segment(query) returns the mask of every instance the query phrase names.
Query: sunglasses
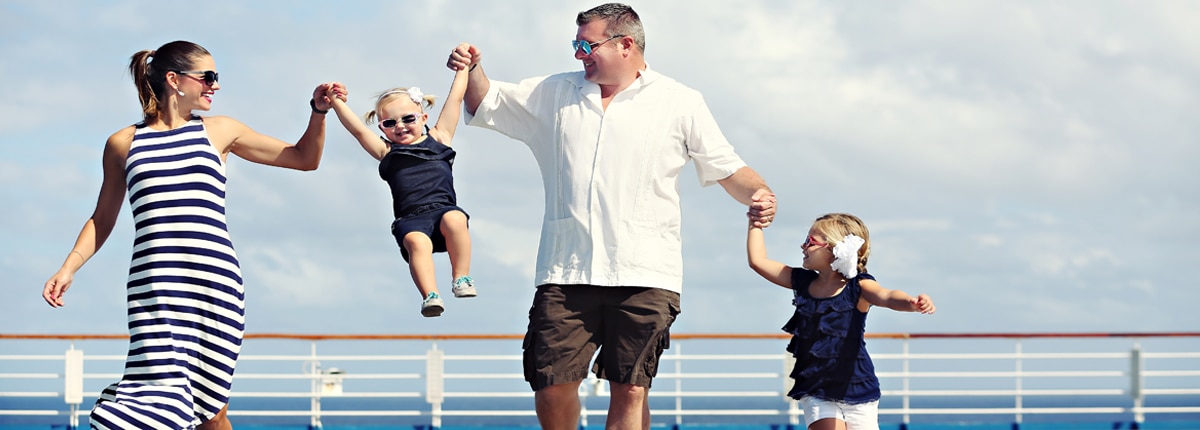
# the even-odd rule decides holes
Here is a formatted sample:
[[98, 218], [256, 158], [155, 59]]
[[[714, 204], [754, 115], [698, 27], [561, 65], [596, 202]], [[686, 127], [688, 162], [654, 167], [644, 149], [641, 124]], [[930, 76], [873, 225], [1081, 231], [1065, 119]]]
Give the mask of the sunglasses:
[[[217, 72], [212, 70], [208, 70], [204, 71], [176, 71], [176, 73], [191, 77], [194, 79], [202, 79], [206, 85], [211, 86], [219, 81], [219, 77]], [[196, 78], [190, 75], [203, 75], [202, 78]]]
[[819, 241], [815, 239], [815, 238], [811, 236], [807, 236], [806, 240], [802, 243], [802, 249], [807, 249], [813, 246], [826, 247], [827, 244]]
[[386, 129], [393, 128], [397, 126], [400, 121], [404, 124], [411, 124], [417, 122], [417, 114], [412, 113], [401, 116], [399, 120], [395, 119], [387, 119], [380, 121], [380, 126]]
[[624, 37], [624, 35], [616, 35], [599, 42], [590, 42], [578, 40], [573, 40], [571, 41], [573, 49], [576, 51], [582, 50], [585, 55], [589, 55], [597, 48], [607, 42], [617, 38]]

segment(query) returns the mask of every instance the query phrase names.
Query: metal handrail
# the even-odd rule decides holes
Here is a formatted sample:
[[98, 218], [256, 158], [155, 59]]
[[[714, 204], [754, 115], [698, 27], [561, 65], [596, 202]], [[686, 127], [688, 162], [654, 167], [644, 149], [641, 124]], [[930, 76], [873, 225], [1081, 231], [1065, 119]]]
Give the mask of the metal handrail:
[[[884, 342], [900, 341], [899, 352], [873, 353], [885, 398], [900, 398], [900, 407], [880, 406], [880, 416], [898, 415], [908, 424], [912, 416], [933, 415], [991, 416], [1012, 415], [1014, 423], [1021, 423], [1026, 416], [1049, 414], [1124, 414], [1133, 422], [1143, 422], [1147, 413], [1196, 419], [1200, 405], [1144, 407], [1146, 397], [1200, 396], [1200, 371], [1193, 365], [1182, 368], [1146, 368], [1146, 362], [1193, 361], [1200, 357], [1200, 348], [1180, 351], [1143, 351], [1141, 342], [1151, 338], [1200, 340], [1200, 333], [1082, 333], [870, 334], [866, 337]], [[443, 371], [447, 363], [519, 361], [520, 354], [447, 354], [438, 344], [486, 341], [520, 341], [521, 334], [380, 335], [287, 334], [247, 334], [246, 341], [271, 340], [308, 342], [309, 354], [244, 354], [242, 363], [302, 363], [306, 370], [290, 373], [239, 371], [234, 398], [309, 399], [309, 410], [230, 410], [230, 416], [308, 417], [313, 427], [321, 427], [321, 417], [428, 417], [430, 425], [440, 428], [443, 417], [533, 417], [532, 408], [501, 410], [442, 409], [447, 399], [532, 398], [527, 388], [503, 391], [447, 390], [448, 381], [522, 381], [521, 372]], [[674, 398], [674, 408], [654, 408], [652, 415], [674, 416], [677, 425], [692, 416], [776, 416], [798, 425], [802, 414], [795, 401], [786, 398], [791, 358], [781, 352], [786, 334], [673, 334], [671, 350], [664, 354], [652, 399]], [[83, 373], [84, 363], [124, 361], [125, 356], [109, 354], [86, 355], [75, 348], [77, 342], [127, 341], [128, 335], [62, 334], [0, 334], [0, 342], [55, 340], [72, 342], [66, 354], [0, 354], [0, 398], [63, 398], [70, 411], [0, 408], [0, 416], [65, 416], [73, 428], [86, 413], [68, 399], [96, 398], [98, 390], [83, 390], [83, 380], [116, 381], [120, 373]], [[317, 354], [318, 345], [338, 341], [427, 342], [433, 347], [424, 354]], [[1128, 351], [1024, 352], [1023, 341], [1050, 338], [1061, 340], [1124, 339], [1131, 341]], [[322, 410], [322, 401], [331, 398], [366, 399], [426, 399], [427, 410]], [[936, 339], [950, 339], [1015, 343], [1012, 352], [912, 352], [912, 345]], [[729, 341], [764, 341], [774, 353], [683, 353], [684, 345], [693, 342], [721, 343]], [[1128, 398], [1126, 406], [1026, 407], [1027, 399], [1051, 396], [1081, 396], [1091, 398]], [[778, 408], [685, 408], [682, 400], [704, 398], [778, 398]], [[1011, 397], [1010, 407], [914, 407], [914, 400], [941, 397]], [[331, 375], [320, 363], [407, 363], [424, 368]], [[347, 381], [391, 381], [398, 384], [426, 383], [408, 390], [344, 391], [340, 386]], [[61, 362], [66, 369], [78, 365], [76, 372], [11, 371], [9, 362]], [[1012, 387], [917, 387], [918, 383], [941, 382], [1013, 381]], [[269, 382], [310, 381], [308, 390], [256, 390], [245, 381]], [[64, 391], [8, 390], [4, 387], [47, 380], [61, 380]], [[581, 386], [581, 395], [607, 397], [603, 383], [593, 378]], [[1090, 365], [1061, 369], [1032, 369], [1029, 363], [1065, 361]], [[685, 380], [749, 385], [743, 388], [684, 387]], [[962, 369], [923, 369], [913, 366], [987, 362], [987, 369], [969, 365]], [[1049, 380], [1087, 381], [1062, 387], [1034, 386]], [[683, 367], [710, 364], [736, 363], [716, 370]], [[606, 411], [584, 409], [582, 419], [604, 415]], [[338, 384], [335, 391], [326, 390], [332, 378]], [[1166, 379], [1175, 385], [1153, 384]], [[872, 340], [868, 346], [873, 350], [879, 345]]]

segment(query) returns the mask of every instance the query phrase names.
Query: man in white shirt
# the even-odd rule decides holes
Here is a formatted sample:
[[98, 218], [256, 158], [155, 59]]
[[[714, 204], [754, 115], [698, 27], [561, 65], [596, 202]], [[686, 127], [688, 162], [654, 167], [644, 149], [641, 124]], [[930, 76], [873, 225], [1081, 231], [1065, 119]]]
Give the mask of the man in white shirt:
[[775, 212], [775, 199], [763, 179], [740, 159], [719, 129], [700, 93], [648, 68], [644, 59], [645, 35], [637, 12], [623, 4], [605, 4], [578, 14], [574, 57], [582, 62], [583, 70], [509, 83], [488, 80], [480, 64], [480, 49], [467, 43], [456, 47], [446, 64], [453, 70], [470, 69], [465, 105], [467, 124], [492, 129], [528, 144], [541, 169], [546, 203], [535, 278], [536, 291], [524, 345], [526, 378], [535, 392], [535, 408], [543, 429], [577, 429], [580, 410], [578, 389], [594, 353], [600, 350], [592, 370], [611, 384], [611, 399], [606, 423], [609, 428], [649, 428], [650, 418], [647, 396], [661, 353], [669, 344], [669, 329], [679, 311], [679, 294], [682, 288], [681, 210], [678, 180], [683, 167], [691, 159], [704, 186], [719, 183], [736, 201], [749, 206], [748, 216], [760, 226], [769, 225]]

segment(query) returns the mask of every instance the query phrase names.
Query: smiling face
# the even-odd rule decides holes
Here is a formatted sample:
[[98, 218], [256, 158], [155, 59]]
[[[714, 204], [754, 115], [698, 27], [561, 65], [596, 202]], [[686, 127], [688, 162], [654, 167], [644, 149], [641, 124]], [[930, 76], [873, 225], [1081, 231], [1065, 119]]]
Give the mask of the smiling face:
[[180, 109], [185, 111], [198, 110], [207, 111], [211, 109], [215, 92], [220, 89], [220, 83], [214, 80], [210, 83], [206, 80], [205, 71], [214, 71], [213, 77], [217, 77], [215, 62], [212, 56], [206, 55], [197, 57], [186, 73], [175, 72], [175, 86], [179, 92], [183, 92], [184, 96], [178, 96]]
[[[407, 94], [403, 94], [385, 102], [377, 111], [380, 129], [391, 142], [404, 145], [409, 145], [419, 142], [424, 136], [424, 130], [427, 120], [427, 116], [418, 105], [409, 98]], [[405, 120], [412, 121], [405, 124]]]
[[805, 241], [802, 245], [802, 250], [803, 256], [802, 267], [806, 269], [818, 271], [830, 271], [833, 258], [831, 246], [815, 225], [809, 230], [808, 235]]
[[627, 67], [624, 63], [625, 59], [621, 51], [623, 47], [623, 37], [613, 38], [606, 34], [608, 23], [603, 20], [598, 19], [579, 26], [576, 39], [582, 43], [597, 44], [590, 54], [586, 54], [583, 49], [576, 49], [574, 54], [576, 59], [581, 61], [585, 72], [585, 79], [601, 85], [619, 85], [623, 83], [622, 73]]

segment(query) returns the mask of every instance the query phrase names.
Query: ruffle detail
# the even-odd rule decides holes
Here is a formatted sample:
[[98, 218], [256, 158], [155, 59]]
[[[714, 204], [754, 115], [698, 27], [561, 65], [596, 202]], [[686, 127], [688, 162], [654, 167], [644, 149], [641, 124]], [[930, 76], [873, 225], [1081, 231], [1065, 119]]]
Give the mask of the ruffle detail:
[[817, 299], [807, 295], [808, 282], [793, 284], [795, 294], [793, 303], [797, 309], [782, 329], [793, 336], [785, 349], [797, 359], [790, 375], [797, 382], [788, 395], [794, 398], [810, 395], [828, 400], [849, 403], [862, 403], [880, 399], [879, 383], [864, 342], [866, 314], [857, 311], [857, 303], [861, 295], [861, 290], [857, 282], [861, 279], [874, 279], [869, 275], [864, 273], [849, 282], [841, 293], [834, 297]]
[[423, 142], [410, 145], [402, 145], [393, 143], [384, 139], [391, 149], [380, 161], [379, 170], [380, 177], [386, 180], [392, 175], [393, 169], [398, 168], [406, 158], [426, 161], [443, 160], [453, 164], [456, 153], [452, 148], [427, 137]]

